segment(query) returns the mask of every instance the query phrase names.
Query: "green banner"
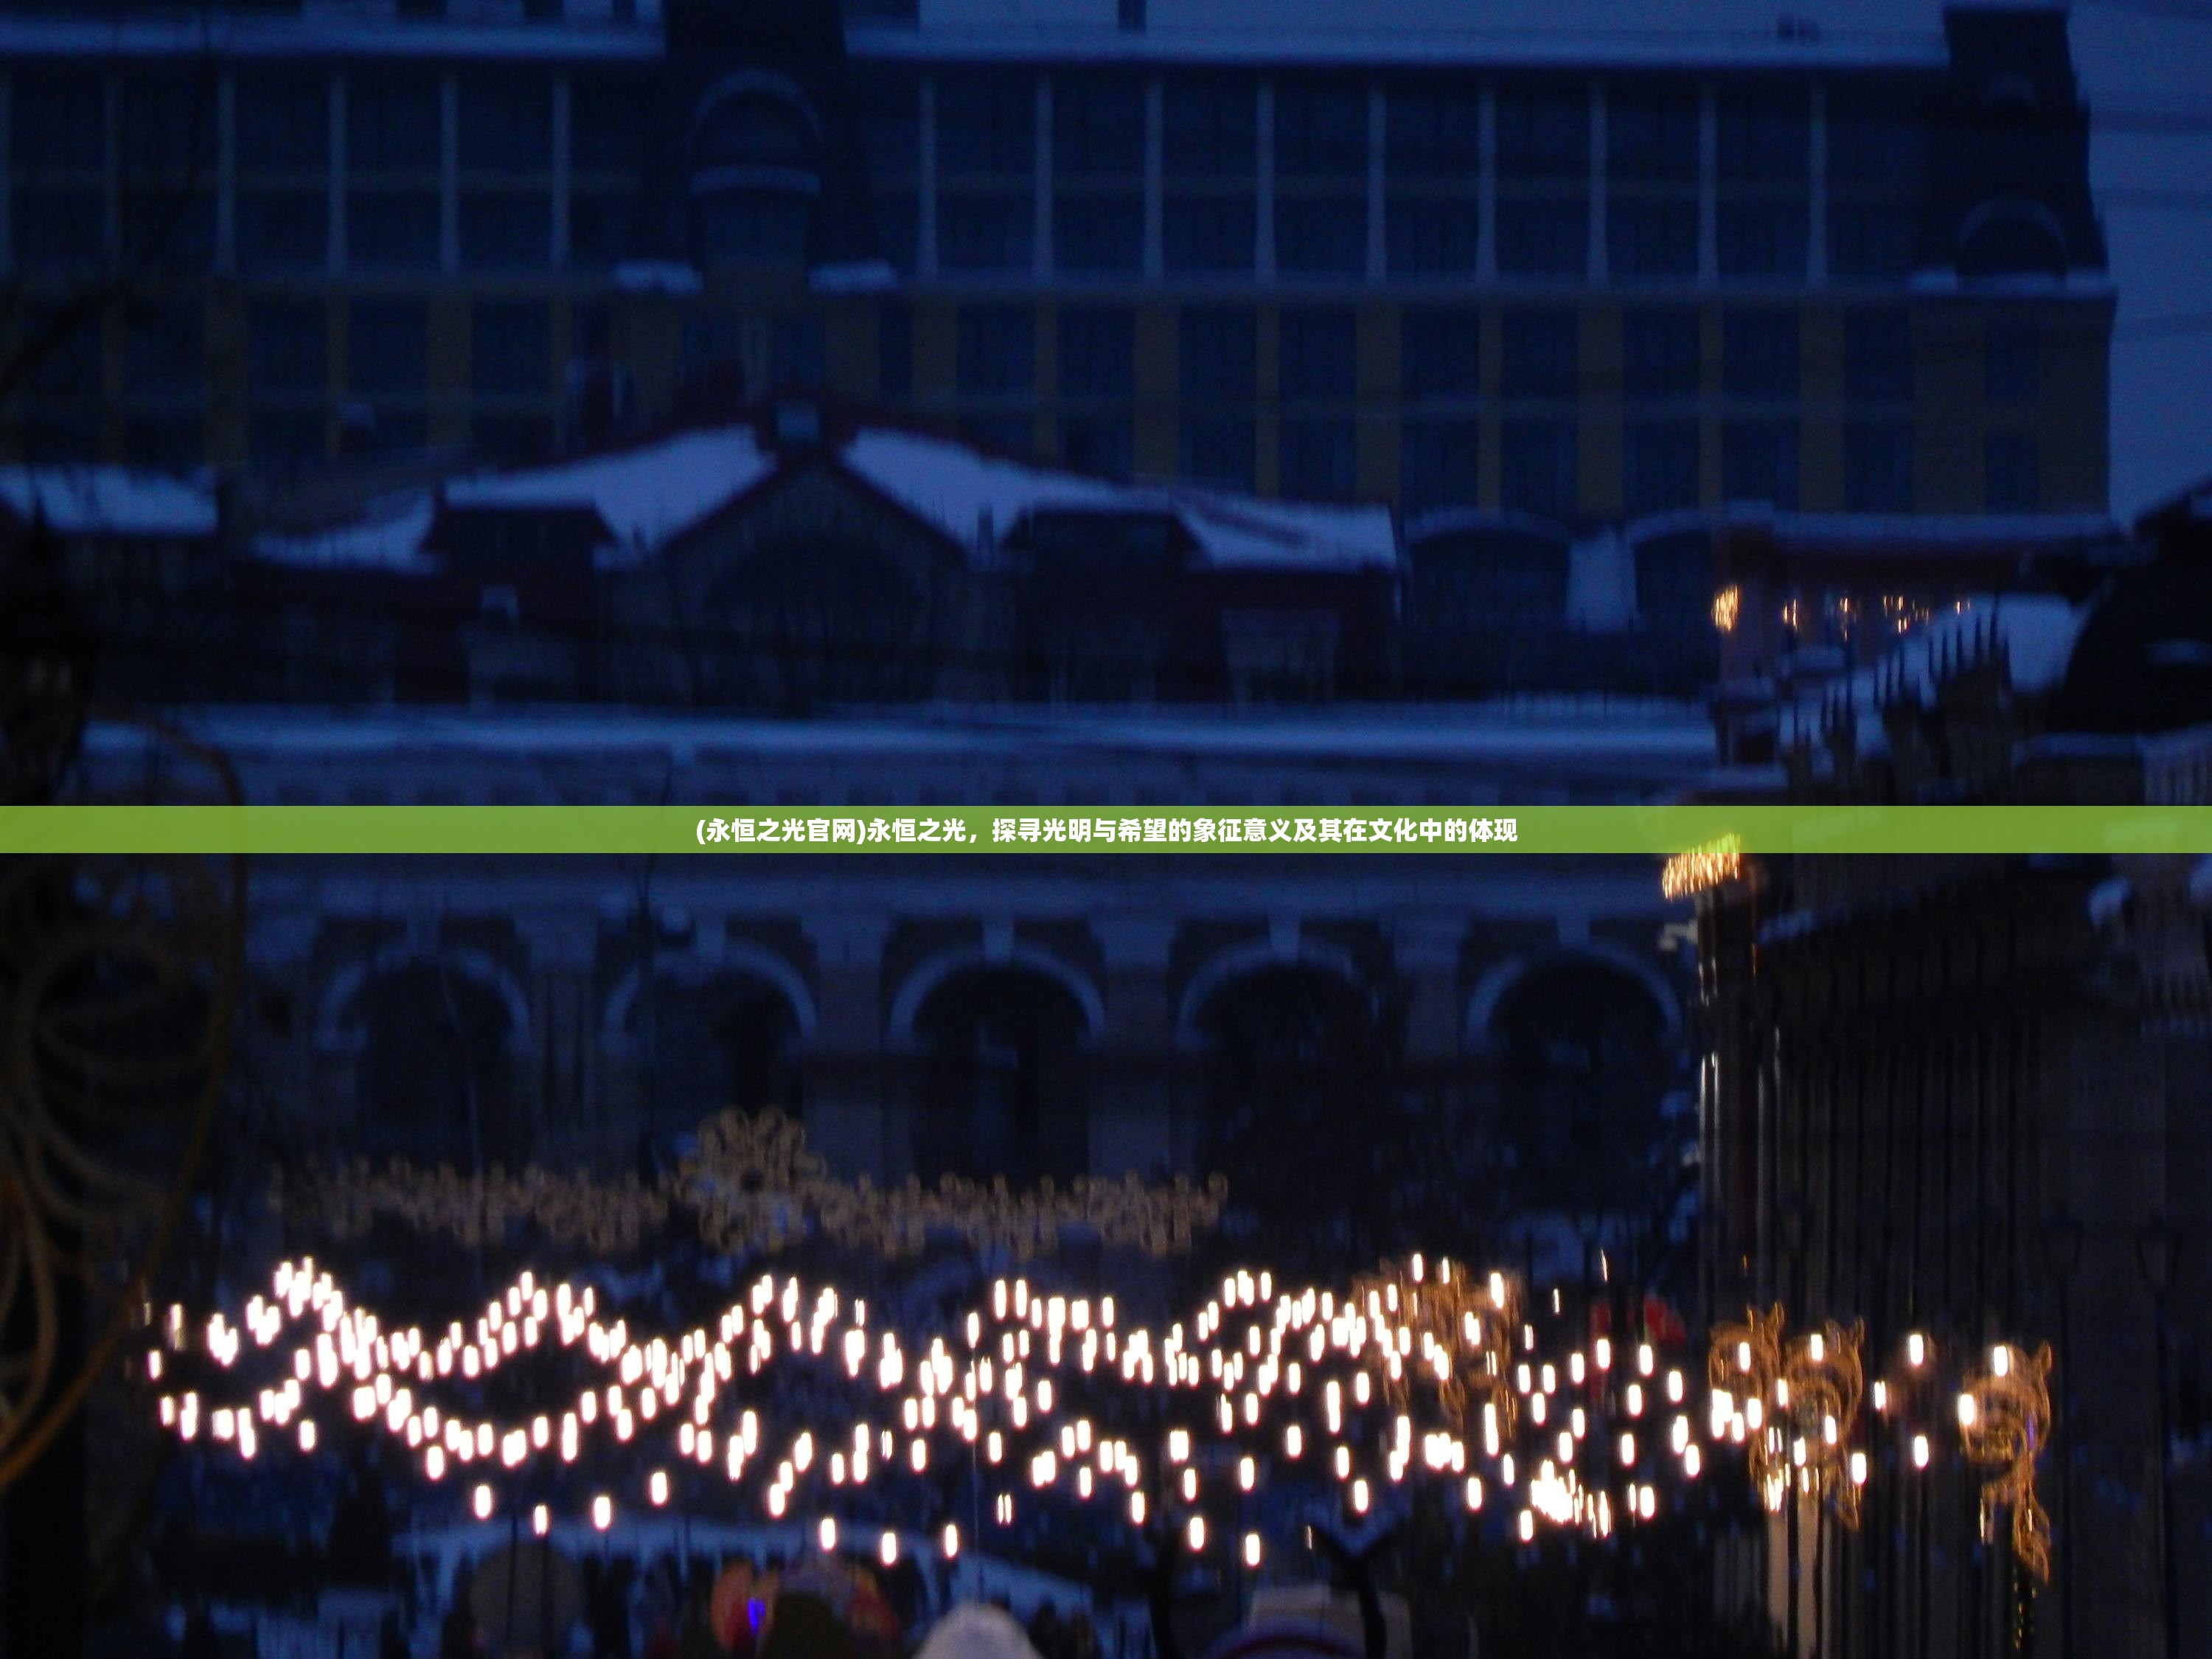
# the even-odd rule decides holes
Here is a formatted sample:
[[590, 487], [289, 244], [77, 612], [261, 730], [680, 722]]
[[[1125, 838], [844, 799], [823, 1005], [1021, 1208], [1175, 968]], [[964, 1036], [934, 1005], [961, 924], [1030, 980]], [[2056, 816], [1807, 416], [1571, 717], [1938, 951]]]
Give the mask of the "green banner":
[[0, 808], [0, 854], [407, 854], [1004, 855], [1384, 854], [1466, 857], [1522, 854], [1689, 855], [1682, 879], [1692, 888], [1736, 856], [1778, 854], [2212, 854], [2212, 806], [1651, 806], [1633, 805], [1456, 808], [848, 807], [306, 805], [302, 806], [62, 805]]

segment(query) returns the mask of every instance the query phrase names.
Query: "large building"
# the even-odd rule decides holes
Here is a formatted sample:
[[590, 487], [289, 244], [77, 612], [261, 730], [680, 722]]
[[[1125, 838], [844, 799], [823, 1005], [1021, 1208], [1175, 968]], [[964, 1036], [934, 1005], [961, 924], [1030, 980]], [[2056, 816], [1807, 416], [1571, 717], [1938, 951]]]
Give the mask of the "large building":
[[0, 264], [20, 284], [18, 387], [0, 442], [28, 458], [283, 465], [362, 449], [523, 455], [790, 387], [821, 387], [1076, 471], [1217, 483], [1270, 496], [1395, 502], [1416, 539], [1477, 541], [1503, 562], [1593, 525], [1747, 500], [1808, 511], [2034, 514], [2101, 509], [2106, 495], [2106, 364], [2112, 307], [2063, 10], [1897, 3], [1895, 30], [1810, 23], [1735, 3], [1626, 31], [1584, 6], [1445, 8], [1410, 0], [1257, 8], [1212, 0], [289, 0], [289, 3], [0, 9]]

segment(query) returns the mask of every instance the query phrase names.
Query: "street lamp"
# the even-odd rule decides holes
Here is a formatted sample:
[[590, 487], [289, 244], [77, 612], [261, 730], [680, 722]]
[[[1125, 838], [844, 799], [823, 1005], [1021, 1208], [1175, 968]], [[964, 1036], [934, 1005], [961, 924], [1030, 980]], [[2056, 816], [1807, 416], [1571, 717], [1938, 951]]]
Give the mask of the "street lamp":
[[2169, 1362], [2168, 1302], [2179, 1276], [2183, 1235], [2161, 1216], [2144, 1224], [2136, 1240], [2138, 1267], [2154, 1304], [2156, 1371], [2154, 1428], [2160, 1499], [2165, 1647], [2166, 1659], [2181, 1659], [2179, 1632], [2179, 1577], [2169, 1443], [2167, 1385]]
[[[2070, 1413], [2073, 1353], [2070, 1343], [2070, 1285], [2079, 1266], [2084, 1242], [2084, 1227], [2079, 1218], [2063, 1207], [2048, 1214], [2042, 1225], [2041, 1240], [2045, 1267], [2058, 1286], [2059, 1307], [2058, 1420], [2064, 1436], [2071, 1437], [2075, 1427]], [[2069, 1439], [2062, 1440], [2058, 1468], [2061, 1588], [2062, 1600], [2062, 1655], [2071, 1659], [2075, 1650], [2075, 1589], [2070, 1469], [2075, 1452]]]

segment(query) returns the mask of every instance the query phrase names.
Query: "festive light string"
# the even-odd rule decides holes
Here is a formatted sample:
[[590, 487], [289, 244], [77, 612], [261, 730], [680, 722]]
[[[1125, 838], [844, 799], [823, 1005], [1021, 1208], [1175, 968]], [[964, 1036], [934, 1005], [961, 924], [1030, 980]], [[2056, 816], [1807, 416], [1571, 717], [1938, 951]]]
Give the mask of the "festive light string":
[[781, 1114], [726, 1112], [700, 1126], [696, 1147], [672, 1173], [649, 1184], [632, 1176], [611, 1182], [532, 1166], [513, 1173], [497, 1167], [481, 1176], [397, 1161], [378, 1167], [363, 1161], [279, 1196], [280, 1205], [316, 1216], [339, 1240], [362, 1237], [380, 1216], [471, 1247], [501, 1241], [517, 1223], [536, 1226], [550, 1242], [608, 1253], [633, 1250], [683, 1208], [696, 1216], [702, 1243], [720, 1255], [778, 1251], [811, 1236], [889, 1259], [917, 1254], [931, 1238], [955, 1238], [974, 1250], [1003, 1250], [1021, 1261], [1053, 1251], [1065, 1233], [1086, 1231], [1109, 1249], [1136, 1249], [1158, 1258], [1188, 1251], [1195, 1237], [1217, 1224], [1227, 1194], [1224, 1181], [1146, 1185], [1133, 1174], [1118, 1180], [1079, 1177], [1062, 1188], [1048, 1180], [1028, 1191], [947, 1177], [932, 1189], [914, 1180], [895, 1188], [833, 1179], [798, 1124]]
[[[1523, 1542], [1545, 1526], [1601, 1537], [1659, 1515], [1659, 1488], [1697, 1481], [1705, 1464], [1683, 1370], [1650, 1340], [1540, 1345], [1511, 1279], [1419, 1259], [1357, 1282], [1350, 1293], [1277, 1288], [1268, 1273], [1236, 1272], [1193, 1317], [1158, 1331], [1121, 1322], [1113, 1297], [1072, 1297], [1003, 1278], [948, 1331], [907, 1344], [834, 1287], [764, 1275], [708, 1323], [647, 1340], [599, 1316], [595, 1292], [523, 1274], [474, 1320], [436, 1333], [386, 1328], [311, 1261], [283, 1263], [234, 1325], [218, 1311], [195, 1332], [174, 1306], [145, 1359], [161, 1423], [188, 1443], [209, 1437], [252, 1462], [268, 1435], [316, 1449], [319, 1410], [332, 1408], [404, 1445], [424, 1480], [471, 1483], [469, 1509], [481, 1521], [519, 1500], [512, 1489], [607, 1448], [648, 1466], [623, 1502], [670, 1503], [673, 1468], [717, 1470], [776, 1522], [819, 1509], [831, 1538], [839, 1491], [927, 1472], [947, 1455], [973, 1457], [999, 1525], [1011, 1524], [1019, 1489], [1120, 1505], [1133, 1526], [1176, 1526], [1193, 1553], [1205, 1549], [1207, 1496], [1253, 1492], [1273, 1471], [1332, 1482], [1350, 1514], [1364, 1516], [1386, 1492], [1417, 1482], [1443, 1486], [1471, 1512], [1498, 1493]], [[1708, 1359], [1708, 1437], [1750, 1449], [1750, 1473], [1773, 1510], [1790, 1489], [1830, 1503], [1853, 1526], [1866, 1480], [1859, 1328], [1827, 1328], [1784, 1342], [1778, 1307], [1716, 1330]], [[2048, 1536], [2033, 1495], [2033, 1464], [2048, 1437], [2047, 1350], [2029, 1359], [2002, 1346], [1957, 1399], [1966, 1455], [2003, 1468], [1984, 1501], [2013, 1506], [2015, 1547]], [[562, 1408], [503, 1419], [439, 1401], [556, 1348], [580, 1358], [592, 1376]], [[817, 1406], [779, 1427], [765, 1421], [759, 1378], [787, 1364], [840, 1378], [848, 1410]], [[1872, 1408], [1910, 1438], [1915, 1469], [1929, 1465], [1928, 1434], [1910, 1407], [1917, 1393], [1876, 1382]], [[185, 1382], [194, 1370], [256, 1382], [218, 1405]], [[1144, 1444], [1115, 1425], [1133, 1396], [1148, 1407]], [[1931, 1352], [1918, 1334], [1908, 1341], [1907, 1367], [1925, 1382]], [[613, 1524], [617, 1496], [601, 1488], [588, 1511], [601, 1530]], [[1258, 1533], [1236, 1545], [1247, 1566], [1258, 1565]], [[2048, 1547], [2023, 1564], [2047, 1572]]]

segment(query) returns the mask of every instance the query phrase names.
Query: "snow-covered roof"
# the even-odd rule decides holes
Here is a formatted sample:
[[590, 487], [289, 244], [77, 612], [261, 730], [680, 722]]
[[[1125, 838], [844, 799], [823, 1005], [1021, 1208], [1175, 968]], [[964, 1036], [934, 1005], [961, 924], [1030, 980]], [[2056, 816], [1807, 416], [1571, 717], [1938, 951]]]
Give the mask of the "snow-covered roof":
[[[882, 427], [861, 427], [830, 453], [845, 470], [981, 561], [991, 559], [1009, 534], [1034, 515], [1053, 512], [1163, 514], [1181, 522], [1210, 567], [1337, 571], [1389, 568], [1397, 556], [1394, 523], [1387, 507], [1317, 506], [1260, 501], [1197, 489], [1132, 487], [993, 457], [956, 441]], [[623, 449], [547, 465], [455, 477], [443, 486], [442, 504], [453, 509], [590, 510], [606, 526], [610, 558], [626, 562], [649, 556], [811, 450], [784, 456], [762, 447], [751, 426], [731, 425], [685, 432]], [[425, 490], [386, 500], [360, 520], [313, 534], [264, 537], [256, 545], [260, 556], [284, 564], [417, 571], [431, 568], [422, 550], [441, 503], [438, 495]]]
[[397, 494], [372, 503], [358, 517], [329, 528], [304, 532], [263, 535], [253, 541], [254, 555], [272, 563], [300, 568], [338, 569], [375, 569], [403, 574], [427, 574], [435, 567], [422, 548], [434, 518], [434, 502], [428, 489]]
[[52, 530], [72, 536], [193, 538], [213, 537], [218, 523], [214, 490], [203, 481], [106, 465], [0, 467], [0, 506], [25, 521], [42, 514]]
[[307, 0], [300, 10], [287, 13], [208, 7], [117, 15], [114, 8], [0, 16], [0, 58], [118, 59], [178, 58], [512, 59], [650, 62], [663, 56], [659, 0], [641, 0], [635, 18], [624, 18], [605, 0], [568, 0], [559, 19], [527, 19], [520, 3], [504, 8], [462, 3], [447, 19], [401, 15], [389, 0]]
[[627, 450], [594, 455], [555, 465], [455, 479], [446, 487], [446, 503], [455, 508], [590, 508], [604, 521], [617, 549], [634, 553], [655, 550], [755, 485], [775, 469], [775, 458], [762, 452], [750, 427], [732, 426], [689, 432]]
[[985, 554], [1023, 520], [1044, 512], [1160, 513], [1177, 519], [1196, 542], [1205, 562], [1218, 568], [1289, 567], [1338, 570], [1390, 567], [1397, 555], [1392, 517], [1386, 507], [1340, 507], [1270, 501], [1193, 488], [1131, 487], [991, 457], [951, 441], [884, 428], [862, 428], [844, 448], [841, 456], [845, 467], [960, 544]]
[[1822, 730], [1824, 708], [1839, 695], [1849, 700], [1860, 753], [1883, 753], [1887, 744], [1880, 714], [1886, 702], [1904, 697], [1923, 706], [1933, 701], [1948, 664], [1983, 660], [1990, 653], [2002, 655], [2014, 692], [2039, 697], [2057, 690], [2065, 675], [2075, 645], [2090, 610], [2051, 594], [2006, 593], [1962, 600], [1959, 611], [1936, 617], [1902, 641], [1886, 657], [1850, 674], [1844, 684], [1799, 701], [1784, 710], [1780, 740], [1786, 745]]

